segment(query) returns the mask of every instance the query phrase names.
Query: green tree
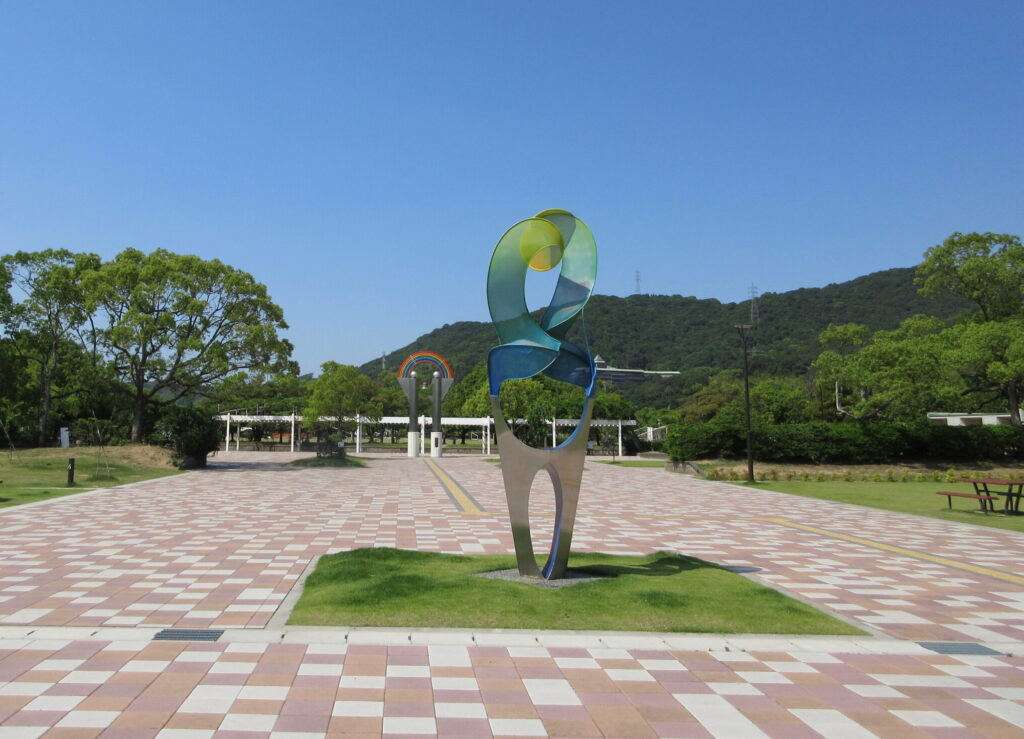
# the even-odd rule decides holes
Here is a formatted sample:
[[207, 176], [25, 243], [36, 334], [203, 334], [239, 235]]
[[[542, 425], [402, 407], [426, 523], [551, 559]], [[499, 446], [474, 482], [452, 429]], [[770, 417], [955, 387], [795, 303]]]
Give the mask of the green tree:
[[311, 381], [300, 379], [293, 363], [288, 363], [282, 372], [241, 372], [231, 375], [216, 383], [205, 393], [211, 402], [219, 409], [233, 409], [244, 408], [255, 414], [278, 415], [288, 415], [306, 406], [311, 389]]
[[1020, 405], [1022, 398], [1024, 372], [1021, 367], [1021, 334], [1024, 316], [1024, 246], [1016, 235], [990, 233], [954, 233], [941, 244], [929, 249], [917, 271], [921, 294], [929, 295], [947, 290], [973, 301], [980, 311], [946, 333], [952, 352], [951, 359], [968, 386], [967, 392], [984, 395], [994, 393], [1008, 404], [1011, 423], [1021, 425]]
[[94, 306], [102, 313], [103, 327], [95, 335], [129, 389], [133, 407], [132, 442], [142, 441], [145, 407], [155, 402], [172, 401], [240, 370], [269, 370], [288, 361], [292, 346], [277, 335], [279, 330], [287, 328], [281, 309], [269, 298], [265, 287], [247, 273], [216, 261], [157, 249], [149, 254], [128, 248], [87, 276], [87, 289]]
[[[320, 376], [313, 381], [309, 401], [303, 412], [305, 426], [310, 429], [318, 428], [323, 425], [343, 431], [351, 429], [356, 425], [355, 418], [361, 416], [373, 421], [379, 420], [382, 414], [381, 404], [375, 398], [378, 390], [373, 381], [352, 366], [329, 361], [322, 364]], [[321, 417], [332, 420], [319, 421]]]
[[918, 266], [916, 280], [923, 295], [934, 295], [945, 289], [976, 303], [985, 321], [997, 320], [1020, 314], [1024, 303], [1024, 249], [1018, 236], [1006, 234], [956, 232], [942, 243], [926, 251], [924, 261]]
[[38, 397], [38, 444], [45, 444], [49, 437], [52, 402], [83, 392], [87, 373], [81, 329], [92, 318], [87, 306], [89, 302], [85, 286], [88, 275], [99, 267], [99, 257], [94, 254], [76, 254], [66, 250], [46, 250], [39, 252], [20, 252], [0, 258], [4, 273], [22, 299], [15, 303], [8, 303], [3, 315], [8, 334], [19, 355], [34, 368]]
[[636, 407], [620, 393], [609, 390], [599, 392], [595, 399], [593, 414], [594, 419], [606, 419], [610, 420], [633, 419], [636, 415]]
[[737, 402], [742, 403], [743, 384], [740, 370], [729, 369], [720, 372], [708, 379], [707, 383], [682, 400], [679, 410], [679, 418], [684, 425], [709, 421], [724, 408]]
[[987, 393], [1000, 398], [1008, 405], [1011, 423], [1020, 426], [1022, 422], [1020, 408], [1024, 393], [1024, 319], [1013, 319], [1004, 321], [966, 322], [947, 330], [948, 343], [952, 347], [950, 358], [956, 369], [966, 381], [971, 391], [983, 395]]
[[[462, 409], [467, 400], [478, 391], [481, 385], [486, 387], [487, 381], [487, 370], [485, 364], [481, 363], [473, 367], [465, 376], [456, 378], [455, 382], [442, 403], [443, 415], [456, 416], [462, 415]], [[484, 416], [489, 414], [484, 412]]]
[[861, 324], [849, 323], [841, 325], [831, 324], [819, 335], [819, 342], [825, 349], [812, 364], [815, 375], [815, 381], [819, 388], [826, 389], [834, 396], [835, 410], [841, 416], [849, 416], [853, 415], [846, 406], [845, 398], [851, 390], [856, 390], [858, 402], [866, 400], [867, 389], [856, 375], [856, 369], [850, 359], [851, 354], [869, 342], [871, 333], [869, 327]]
[[192, 469], [206, 467], [208, 453], [218, 449], [220, 444], [220, 425], [208, 410], [193, 406], [170, 405], [165, 408], [156, 430], [174, 445], [174, 461], [180, 469]]
[[927, 316], [915, 316], [905, 320], [896, 330], [875, 332], [869, 344], [848, 357], [845, 370], [855, 381], [858, 389], [856, 396], [846, 398], [844, 412], [853, 418], [910, 421], [922, 419], [928, 411], [938, 408], [956, 408], [964, 403], [965, 385], [950, 361], [950, 337], [940, 319]]
[[801, 423], [811, 420], [811, 405], [806, 386], [800, 378], [792, 377], [764, 377], [753, 380], [751, 387], [751, 397], [752, 415], [763, 423], [774, 424]]

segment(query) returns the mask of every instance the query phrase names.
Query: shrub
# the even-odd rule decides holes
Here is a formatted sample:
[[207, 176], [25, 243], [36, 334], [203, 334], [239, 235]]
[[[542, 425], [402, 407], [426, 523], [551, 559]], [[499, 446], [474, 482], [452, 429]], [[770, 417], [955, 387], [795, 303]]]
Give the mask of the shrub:
[[[1013, 426], [946, 427], [928, 423], [888, 423], [876, 422], [779, 424], [763, 426], [754, 435], [754, 457], [759, 462], [882, 464], [907, 460], [990, 461], [1018, 461], [1024, 459], [1024, 429]], [[713, 457], [736, 458], [745, 456], [745, 430], [719, 421], [671, 426], [665, 444], [665, 450], [671, 458], [679, 461]]]
[[220, 428], [218, 422], [211, 415], [195, 407], [172, 405], [166, 408], [157, 426], [157, 432], [173, 445], [175, 462], [179, 469], [191, 469], [205, 467], [208, 453], [219, 449], [220, 439]]

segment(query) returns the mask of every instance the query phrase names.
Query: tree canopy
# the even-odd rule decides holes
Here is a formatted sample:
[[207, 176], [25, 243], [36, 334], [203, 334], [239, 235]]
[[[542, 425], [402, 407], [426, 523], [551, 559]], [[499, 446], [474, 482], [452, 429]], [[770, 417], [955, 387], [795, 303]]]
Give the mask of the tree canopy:
[[329, 426], [341, 430], [345, 430], [354, 426], [356, 417], [361, 416], [373, 421], [382, 417], [382, 406], [376, 398], [377, 388], [372, 380], [352, 366], [329, 361], [321, 365], [321, 375], [312, 382], [312, 389], [307, 406], [303, 411], [304, 425], [308, 428], [319, 426], [321, 417], [334, 419], [325, 423]]
[[203, 386], [238, 371], [279, 367], [290, 357], [291, 345], [277, 335], [279, 330], [287, 328], [281, 309], [270, 300], [265, 287], [247, 273], [219, 262], [157, 249], [149, 254], [128, 248], [87, 276], [86, 283], [92, 306], [100, 312], [103, 324], [97, 331], [98, 342], [110, 358], [116, 371], [133, 395], [132, 441], [141, 441], [143, 415], [147, 404], [159, 396], [174, 401]]
[[939, 245], [930, 248], [925, 254], [924, 260], [917, 270], [917, 280], [923, 295], [931, 296], [945, 290], [972, 301], [978, 308], [984, 321], [999, 320], [1019, 315], [1024, 305], [1024, 249], [1018, 236], [989, 233], [964, 233], [955, 232]]

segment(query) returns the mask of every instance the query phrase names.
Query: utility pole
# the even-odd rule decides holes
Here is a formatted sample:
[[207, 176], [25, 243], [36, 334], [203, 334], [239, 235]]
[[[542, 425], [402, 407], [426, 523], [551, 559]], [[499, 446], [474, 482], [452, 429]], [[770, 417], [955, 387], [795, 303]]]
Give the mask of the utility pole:
[[736, 324], [735, 327], [740, 335], [743, 357], [744, 400], [746, 435], [747, 477], [747, 482], [754, 482], [752, 433], [749, 383], [748, 340], [747, 332], [752, 328], [752, 324]]

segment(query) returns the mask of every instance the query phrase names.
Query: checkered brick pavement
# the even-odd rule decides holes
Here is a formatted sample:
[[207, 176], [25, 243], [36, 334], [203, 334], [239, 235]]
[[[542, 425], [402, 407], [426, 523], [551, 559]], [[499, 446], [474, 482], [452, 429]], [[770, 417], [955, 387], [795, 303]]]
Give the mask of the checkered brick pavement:
[[661, 649], [346, 644], [342, 643], [181, 643], [177, 642], [8, 640], [0, 650], [0, 737], [252, 737], [311, 737], [353, 735], [709, 737], [906, 736], [1009, 737], [1024, 731], [1024, 678], [1019, 660], [984, 656], [845, 654], [799, 651], [708, 652]]
[[[768, 637], [728, 652], [665, 639], [605, 637], [597, 643], [516, 635], [439, 636], [437, 644], [390, 643], [384, 634], [356, 632], [328, 638], [265, 629], [314, 556], [362, 546], [393, 546], [445, 552], [512, 552], [499, 470], [478, 458], [443, 458], [438, 464], [484, 507], [486, 515], [461, 515], [422, 460], [380, 459], [363, 471], [281, 468], [290, 455], [220, 454], [210, 470], [0, 511], [0, 736], [221, 737], [365, 735], [758, 736], [1016, 736], [1024, 732], [1024, 686], [1018, 657], [935, 655], [913, 645], [908, 654], [878, 653], [837, 639], [811, 648]], [[1024, 642], [1024, 586], [988, 576], [1024, 556], [1024, 535], [695, 480], [654, 470], [619, 468], [588, 462], [573, 548], [623, 553], [672, 550], [725, 564], [760, 568], [752, 577], [900, 640], [978, 640], [998, 646]], [[148, 641], [156, 627], [228, 628], [235, 639], [208, 644]], [[550, 481], [537, 480], [533, 511], [538, 532], [551, 525]]]

